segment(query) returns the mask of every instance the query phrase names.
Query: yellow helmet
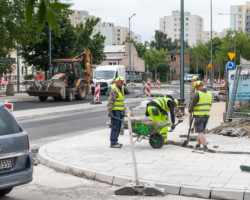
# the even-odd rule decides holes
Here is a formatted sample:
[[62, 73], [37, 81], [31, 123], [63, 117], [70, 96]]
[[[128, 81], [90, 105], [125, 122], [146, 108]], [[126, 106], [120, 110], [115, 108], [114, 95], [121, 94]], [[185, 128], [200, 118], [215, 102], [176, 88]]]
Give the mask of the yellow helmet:
[[201, 85], [204, 86], [204, 83], [201, 81], [197, 81], [195, 82], [194, 83], [194, 87]]
[[115, 81], [117, 82], [118, 81], [124, 81], [126, 80], [122, 77], [121, 76], [117, 77]]
[[199, 77], [198, 76], [194, 76], [193, 75], [192, 80], [199, 80]]

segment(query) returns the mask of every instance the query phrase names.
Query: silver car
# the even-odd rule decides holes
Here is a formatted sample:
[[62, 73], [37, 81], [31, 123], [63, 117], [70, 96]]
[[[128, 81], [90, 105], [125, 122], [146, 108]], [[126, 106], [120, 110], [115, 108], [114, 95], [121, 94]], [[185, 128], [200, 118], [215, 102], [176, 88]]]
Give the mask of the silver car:
[[4, 105], [0, 104], [0, 197], [4, 196], [10, 192], [14, 186], [25, 184], [32, 181], [33, 171], [33, 160], [32, 156], [30, 152], [30, 147], [28, 135], [21, 127], [17, 121], [12, 114], [8, 111]]

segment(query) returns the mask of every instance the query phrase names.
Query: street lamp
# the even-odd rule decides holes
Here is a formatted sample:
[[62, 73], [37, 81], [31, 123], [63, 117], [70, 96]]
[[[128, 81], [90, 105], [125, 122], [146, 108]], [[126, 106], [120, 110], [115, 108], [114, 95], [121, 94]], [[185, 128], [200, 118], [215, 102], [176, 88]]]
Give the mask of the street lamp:
[[[211, 22], [211, 53], [210, 51], [211, 55], [211, 61], [210, 62], [212, 66], [213, 64], [213, 53], [212, 52], [213, 48], [212, 37], [213, 39], [212, 35], [213, 37], [212, 26], [212, 0], [210, 0], [210, 8]], [[211, 87], [213, 87], [213, 69], [212, 67], [210, 71], [211, 75]]]
[[130, 19], [137, 14], [133, 14], [133, 15], [129, 17], [129, 59], [130, 73], [130, 83], [131, 81], [131, 48], [130, 35], [131, 34], [130, 29]]
[[[236, 53], [236, 16], [239, 14], [235, 13], [218, 13], [218, 15], [230, 15], [234, 16], [234, 53]], [[236, 66], [236, 55], [234, 58], [234, 66]]]
[[181, 47], [181, 51], [180, 68], [180, 99], [183, 100], [184, 100], [184, 0], [181, 0], [181, 10], [180, 8], [181, 12], [181, 36], [180, 41]]

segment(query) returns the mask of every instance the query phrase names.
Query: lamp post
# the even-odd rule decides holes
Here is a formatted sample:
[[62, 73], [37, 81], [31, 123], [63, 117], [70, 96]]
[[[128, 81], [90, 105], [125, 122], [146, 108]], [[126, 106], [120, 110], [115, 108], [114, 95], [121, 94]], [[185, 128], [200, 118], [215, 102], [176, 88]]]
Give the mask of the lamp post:
[[133, 14], [133, 15], [129, 17], [129, 60], [130, 74], [130, 83], [131, 81], [131, 47], [130, 34], [131, 34], [130, 29], [130, 19], [137, 14]]
[[180, 37], [181, 44], [180, 42], [181, 46], [181, 51], [180, 68], [180, 99], [183, 100], [184, 100], [184, 0], [181, 0], [181, 39]]
[[[210, 0], [210, 9], [211, 23], [211, 53], [210, 51], [211, 55], [211, 61], [210, 62], [212, 66], [213, 64], [213, 53], [212, 52], [213, 48], [212, 37], [213, 39], [212, 35], [213, 37], [212, 33], [213, 35], [212, 28], [212, 0]], [[212, 67], [210, 71], [211, 75], [211, 87], [213, 87], [213, 69]]]
[[[217, 15], [229, 15], [234, 16], [234, 53], [236, 53], [236, 16], [239, 14], [235, 13], [220, 13]], [[236, 55], [234, 58], [234, 66], [236, 66]]]

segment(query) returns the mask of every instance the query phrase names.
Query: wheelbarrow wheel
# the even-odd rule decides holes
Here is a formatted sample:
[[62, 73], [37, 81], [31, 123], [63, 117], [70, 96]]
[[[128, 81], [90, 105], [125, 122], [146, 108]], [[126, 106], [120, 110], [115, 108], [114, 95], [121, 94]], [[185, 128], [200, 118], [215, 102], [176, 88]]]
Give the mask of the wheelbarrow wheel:
[[161, 134], [157, 133], [150, 135], [149, 142], [151, 147], [155, 149], [159, 149], [163, 146], [164, 142], [164, 140]]

